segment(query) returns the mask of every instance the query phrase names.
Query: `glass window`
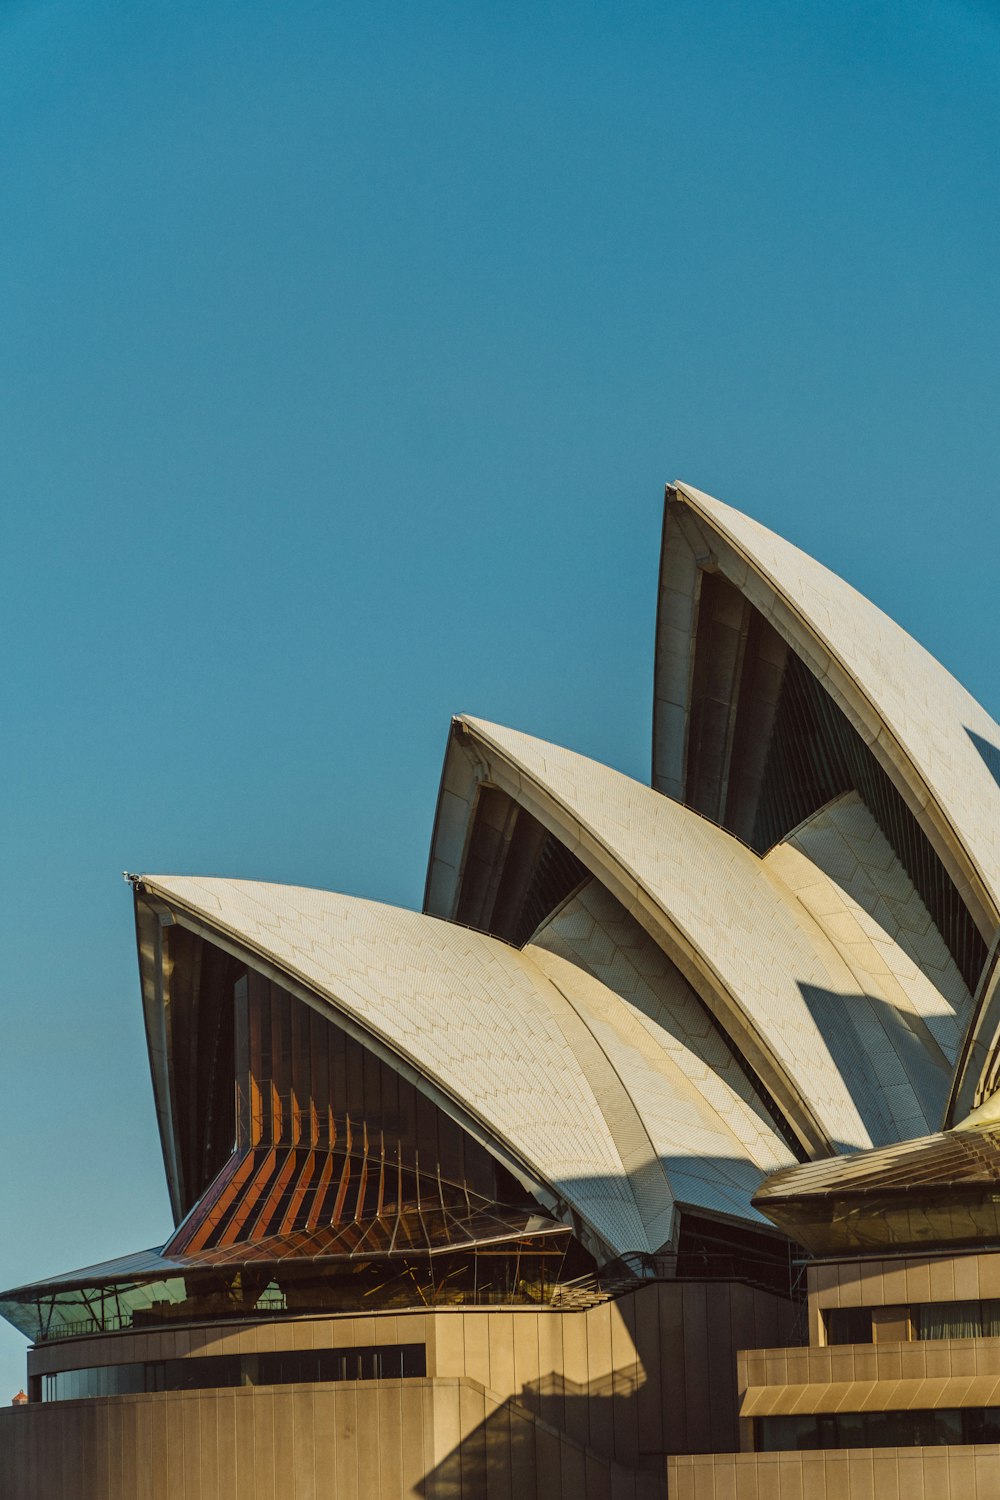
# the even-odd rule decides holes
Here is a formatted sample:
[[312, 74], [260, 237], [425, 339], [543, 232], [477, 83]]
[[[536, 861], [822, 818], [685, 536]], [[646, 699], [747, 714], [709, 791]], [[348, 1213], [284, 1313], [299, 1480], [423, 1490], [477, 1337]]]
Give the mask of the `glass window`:
[[983, 1323], [982, 1305], [978, 1300], [922, 1303], [917, 1310], [917, 1324], [918, 1338], [922, 1340], [954, 1338], [976, 1337], [981, 1335]]
[[833, 1446], [848, 1448], [860, 1448], [867, 1446], [866, 1431], [866, 1418], [864, 1413], [839, 1413], [836, 1417], [837, 1440]]
[[849, 1307], [847, 1308], [830, 1308], [826, 1312], [827, 1343], [833, 1345], [856, 1344], [860, 1343], [867, 1344], [872, 1342], [872, 1309], [868, 1307]]
[[963, 1436], [955, 1440], [967, 1443], [1000, 1443], [1000, 1410], [993, 1408], [978, 1409], [972, 1408], [964, 1410]]
[[839, 1448], [939, 1446], [1000, 1441], [1000, 1408], [954, 1409], [841, 1413], [801, 1416], [780, 1416], [758, 1419], [755, 1425], [755, 1441], [758, 1452], [812, 1448], [832, 1449]]
[[420, 1344], [329, 1350], [291, 1351], [241, 1356], [209, 1356], [153, 1362], [112, 1365], [53, 1373], [42, 1377], [41, 1396], [42, 1401], [69, 1400], [163, 1391], [224, 1388], [242, 1385], [271, 1385], [426, 1376], [426, 1348]]
[[758, 1451], [780, 1451], [785, 1450], [819, 1448], [816, 1416], [781, 1416], [759, 1420], [756, 1424], [756, 1446]]

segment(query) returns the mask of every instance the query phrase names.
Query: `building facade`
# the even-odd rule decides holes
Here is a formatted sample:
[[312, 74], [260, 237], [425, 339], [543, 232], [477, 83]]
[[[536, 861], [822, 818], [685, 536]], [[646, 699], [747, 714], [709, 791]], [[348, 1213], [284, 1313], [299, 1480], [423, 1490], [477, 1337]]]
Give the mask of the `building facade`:
[[220, 878], [132, 875], [141, 993], [174, 1228], [162, 1246], [0, 1294], [0, 1311], [30, 1338], [27, 1405], [0, 1412], [0, 1493], [12, 1500], [358, 1500], [593, 1497], [869, 1494], [874, 1473], [887, 1500], [918, 1464], [945, 1497], [1000, 1494], [1000, 1117], [992, 1101], [1000, 1083], [1000, 729], [939, 664], [873, 605], [797, 549], [722, 503], [680, 484], [667, 489], [657, 623], [652, 778], [647, 786], [564, 748], [463, 715], [449, 729], [422, 914], [325, 892]]

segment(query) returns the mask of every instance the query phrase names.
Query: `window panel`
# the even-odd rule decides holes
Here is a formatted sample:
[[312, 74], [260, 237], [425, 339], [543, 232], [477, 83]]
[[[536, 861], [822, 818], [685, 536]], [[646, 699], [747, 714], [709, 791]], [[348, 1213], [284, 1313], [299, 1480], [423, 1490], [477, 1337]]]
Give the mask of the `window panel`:
[[1000, 1441], [1000, 1408], [951, 1408], [932, 1410], [899, 1410], [860, 1412], [845, 1412], [762, 1418], [755, 1421], [755, 1444], [757, 1451], [766, 1452], [802, 1449], [833, 1449], [887, 1447], [927, 1447]]
[[286, 1351], [244, 1356], [209, 1356], [153, 1362], [112, 1365], [57, 1372], [41, 1377], [41, 1399], [46, 1402], [167, 1391], [228, 1388], [243, 1385], [272, 1385], [398, 1378], [419, 1378], [426, 1375], [426, 1350], [423, 1344], [359, 1347], [337, 1350]]

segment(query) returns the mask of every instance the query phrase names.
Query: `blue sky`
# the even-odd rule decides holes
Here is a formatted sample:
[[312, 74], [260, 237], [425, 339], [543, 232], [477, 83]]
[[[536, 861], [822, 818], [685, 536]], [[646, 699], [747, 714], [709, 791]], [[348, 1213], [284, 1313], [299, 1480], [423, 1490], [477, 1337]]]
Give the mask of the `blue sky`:
[[[307, 3], [0, 0], [0, 677], [3, 822], [0, 1084], [0, 1286], [161, 1242], [170, 1227], [144, 1054], [128, 891], [120, 870], [224, 874], [314, 884], [417, 906], [448, 716], [462, 709], [541, 734], [645, 777], [648, 760], [655, 579], [663, 481], [680, 476], [757, 516], [840, 572], [908, 627], [998, 716], [995, 652], [1000, 304], [1000, 12], [986, 0], [542, 3]], [[0, 1332], [0, 1400], [23, 1380], [23, 1340]]]

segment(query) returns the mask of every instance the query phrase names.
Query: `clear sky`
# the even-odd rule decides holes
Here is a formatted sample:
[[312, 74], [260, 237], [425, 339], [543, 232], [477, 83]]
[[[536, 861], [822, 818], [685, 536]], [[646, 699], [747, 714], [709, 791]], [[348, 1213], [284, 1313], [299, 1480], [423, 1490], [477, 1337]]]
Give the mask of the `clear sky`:
[[[753, 514], [832, 566], [902, 622], [1000, 716], [996, 669], [1000, 166], [1000, 12], [993, 0], [720, 0], [344, 3], [339, 0], [0, 0], [0, 782], [4, 857], [0, 875], [0, 1287], [162, 1242], [170, 1227], [141, 1028], [127, 870], [219, 874], [312, 884], [417, 906], [449, 714], [464, 710], [541, 734], [643, 777], [648, 769], [655, 580], [663, 481], [680, 476]], [[0, 1332], [0, 1400], [23, 1380], [23, 1340]]]

